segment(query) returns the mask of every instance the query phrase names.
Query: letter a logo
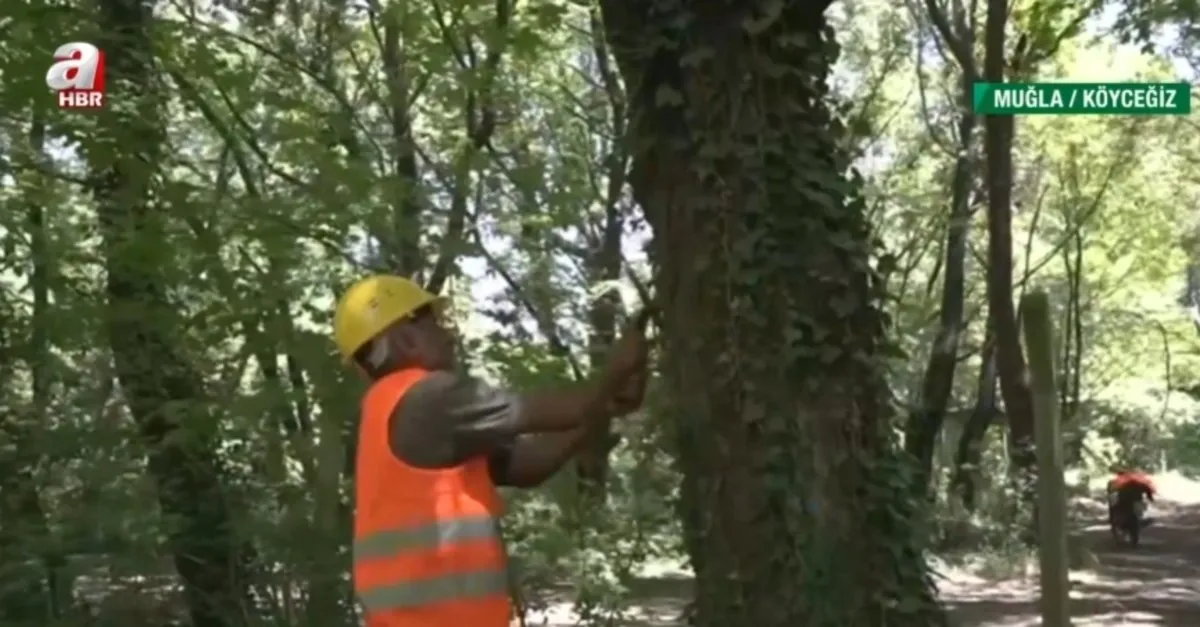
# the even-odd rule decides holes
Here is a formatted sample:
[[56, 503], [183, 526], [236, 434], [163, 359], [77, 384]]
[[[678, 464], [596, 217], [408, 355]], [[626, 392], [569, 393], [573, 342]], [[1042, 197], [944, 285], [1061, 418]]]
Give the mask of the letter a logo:
[[103, 52], [94, 45], [84, 42], [72, 42], [60, 46], [54, 53], [55, 62], [50, 67], [46, 75], [46, 85], [57, 93], [59, 108], [68, 109], [103, 107], [105, 90], [105, 61]]

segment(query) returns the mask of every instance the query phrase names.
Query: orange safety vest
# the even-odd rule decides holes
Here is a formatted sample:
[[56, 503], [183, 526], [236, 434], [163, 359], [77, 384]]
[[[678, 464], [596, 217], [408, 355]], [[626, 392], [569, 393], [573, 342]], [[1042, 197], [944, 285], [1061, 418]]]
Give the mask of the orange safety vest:
[[503, 506], [489, 475], [486, 458], [480, 456], [454, 468], [429, 470], [413, 467], [397, 459], [390, 450], [389, 424], [392, 411], [405, 393], [428, 373], [412, 368], [389, 375], [372, 384], [363, 401], [356, 462], [354, 540], [354, 584], [368, 627], [507, 627], [511, 614], [505, 553], [499, 533], [498, 518]]

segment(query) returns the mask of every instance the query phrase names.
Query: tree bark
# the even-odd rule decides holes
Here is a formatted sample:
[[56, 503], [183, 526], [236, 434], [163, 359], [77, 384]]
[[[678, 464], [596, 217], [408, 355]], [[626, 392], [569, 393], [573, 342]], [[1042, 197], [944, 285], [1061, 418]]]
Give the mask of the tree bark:
[[[623, 200], [629, 161], [628, 152], [625, 147], [627, 116], [624, 94], [605, 41], [602, 21], [598, 11], [593, 10], [590, 19], [592, 49], [605, 98], [609, 106], [612, 128], [605, 165], [607, 185], [604, 201], [604, 213], [599, 225], [597, 236], [588, 238], [589, 252], [586, 262], [592, 284], [617, 281], [620, 277], [623, 262], [622, 245], [625, 224]], [[606, 423], [591, 432], [576, 458], [576, 468], [583, 511], [604, 503], [607, 492], [610, 454], [619, 441], [619, 436], [612, 433], [611, 424]], [[617, 333], [617, 317], [622, 304], [618, 293], [611, 291], [594, 300], [589, 310], [589, 364], [594, 372], [602, 367]]]
[[[996, 396], [996, 371], [995, 344], [989, 333], [981, 352], [975, 405], [960, 435], [954, 459], [954, 468], [950, 489], [953, 494], [957, 494], [966, 510], [974, 513], [977, 503], [976, 499], [979, 473], [979, 465], [982, 458], [983, 442], [987, 432], [999, 414]], [[990, 318], [985, 328], [990, 329]]]
[[[584, 511], [590, 511], [592, 507], [604, 504], [607, 491], [610, 452], [616, 444], [617, 437], [612, 431], [610, 423], [606, 422], [590, 432], [576, 457], [576, 472], [579, 483], [580, 502]], [[588, 261], [588, 270], [593, 283], [610, 282], [619, 279], [621, 267], [621, 237], [623, 233], [623, 221], [615, 199], [606, 207], [598, 249], [592, 252]], [[621, 305], [619, 294], [611, 291], [598, 297], [588, 311], [589, 331], [589, 363], [594, 372], [602, 367], [616, 336], [617, 315]]]
[[[998, 375], [1010, 432], [1010, 457], [1014, 473], [1023, 487], [1022, 493], [1028, 503], [1033, 501], [1033, 481], [1036, 472], [1033, 445], [1032, 397], [1025, 379], [1026, 365], [1020, 342], [1017, 318], [1012, 295], [1012, 188], [1013, 180], [1012, 149], [1014, 121], [1012, 116], [990, 115], [985, 118], [985, 147], [987, 166], [988, 215], [988, 257], [987, 284], [988, 304], [994, 332]], [[986, 13], [984, 77], [988, 82], [1004, 83], [1005, 57], [1005, 29], [1008, 16], [1008, 0], [989, 0]]]
[[120, 383], [148, 451], [148, 469], [156, 484], [159, 503], [166, 521], [168, 546], [183, 584], [193, 627], [231, 627], [245, 624], [245, 587], [229, 510], [224, 498], [214, 444], [215, 431], [201, 377], [179, 352], [180, 333], [177, 314], [168, 300], [163, 278], [153, 256], [163, 252], [165, 215], [160, 201], [151, 198], [152, 175], [161, 157], [162, 135], [156, 69], [149, 36], [153, 3], [140, 0], [102, 0], [99, 4], [99, 47], [106, 52], [113, 107], [102, 114], [96, 139], [84, 147], [91, 167], [92, 193], [96, 200], [106, 262], [108, 307], [106, 322]]
[[[905, 431], [905, 448], [917, 462], [917, 473], [913, 487], [922, 496], [929, 495], [937, 437], [941, 431], [952, 392], [964, 319], [965, 278], [968, 234], [971, 221], [971, 198], [976, 176], [974, 135], [977, 123], [971, 102], [975, 73], [973, 58], [967, 57], [968, 65], [961, 67], [957, 153], [950, 188], [950, 215], [947, 223], [942, 295], [939, 314], [939, 326], [924, 373], [919, 409], [910, 414]], [[963, 41], [967, 50], [973, 50], [974, 38], [970, 30], [964, 28], [949, 45], [956, 46]]]
[[[18, 327], [10, 317], [10, 305], [0, 302], [0, 381], [18, 387], [14, 365], [22, 361], [27, 365], [30, 393], [29, 405], [0, 394], [0, 475], [0, 554], [5, 555], [6, 568], [0, 568], [0, 615], [15, 624], [49, 623], [60, 618], [70, 594], [58, 589], [58, 573], [63, 559], [58, 541], [52, 535], [41, 496], [39, 470], [43, 466], [44, 452], [38, 445], [38, 434], [46, 427], [51, 409], [51, 343], [49, 334], [54, 322], [50, 298], [53, 265], [45, 209], [39, 187], [26, 188], [26, 224], [29, 236], [29, 281], [33, 307], [29, 321], [29, 337], [22, 350], [13, 350], [19, 344], [5, 333]], [[36, 113], [30, 123], [29, 150], [32, 161], [44, 158], [46, 125], [42, 115]]]
[[664, 329], [664, 376], [675, 407], [686, 534], [696, 576], [696, 625], [929, 627], [943, 622], [919, 547], [914, 539], [908, 483], [900, 481], [901, 453], [888, 435], [886, 389], [880, 356], [884, 325], [872, 284], [869, 230], [838, 144], [841, 130], [825, 106], [826, 78], [835, 53], [821, 3], [710, 3], [657, 0], [608, 0], [602, 4], [609, 39], [630, 94], [634, 155], [630, 183], [654, 230], [652, 251]]
[[1081, 398], [1084, 347], [1083, 342], [1083, 319], [1085, 314], [1083, 273], [1085, 244], [1082, 229], [1075, 225], [1069, 242], [1062, 252], [1067, 291], [1061, 348], [1059, 352], [1060, 366], [1060, 402], [1059, 411], [1062, 423], [1065, 452], [1065, 463], [1069, 466], [1080, 464], [1083, 460], [1084, 429], [1074, 419], [1078, 414]]

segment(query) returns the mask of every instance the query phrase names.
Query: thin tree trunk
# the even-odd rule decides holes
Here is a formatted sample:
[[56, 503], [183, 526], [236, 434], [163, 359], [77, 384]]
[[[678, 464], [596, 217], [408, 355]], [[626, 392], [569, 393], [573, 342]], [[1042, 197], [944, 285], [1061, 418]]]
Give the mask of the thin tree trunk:
[[160, 159], [162, 142], [157, 74], [148, 31], [152, 22], [152, 3], [135, 0], [100, 0], [98, 44], [106, 53], [113, 102], [121, 103], [103, 114], [96, 141], [85, 147], [92, 172], [92, 191], [97, 204], [107, 271], [107, 329], [114, 354], [118, 378], [149, 454], [149, 471], [156, 483], [159, 503], [167, 525], [167, 544], [183, 585], [193, 627], [233, 627], [245, 624], [245, 584], [214, 448], [213, 419], [200, 376], [180, 353], [178, 314], [169, 303], [161, 274], [151, 255], [163, 253], [165, 216], [160, 202], [150, 200], [152, 174]]
[[[30, 404], [19, 409], [8, 403], [0, 403], [5, 408], [0, 420], [0, 552], [7, 568], [0, 567], [0, 616], [15, 623], [39, 624], [59, 619], [71, 598], [67, 583], [58, 580], [64, 559], [50, 532], [41, 499], [37, 469], [42, 466], [44, 455], [38, 444], [37, 434], [45, 428], [50, 415], [51, 393], [51, 347], [49, 334], [54, 322], [50, 301], [53, 261], [50, 256], [46, 215], [38, 187], [26, 188], [26, 223], [30, 244], [30, 282], [33, 304], [29, 322], [29, 339], [23, 350], [13, 350], [9, 337], [0, 336], [0, 381], [9, 381], [12, 364], [23, 361], [29, 368]], [[46, 127], [43, 117], [35, 114], [31, 122], [28, 147], [33, 161], [44, 158]], [[13, 328], [17, 326], [0, 315], [0, 327]], [[7, 305], [0, 302], [0, 312], [7, 311]]]
[[[1013, 176], [1012, 153], [1014, 121], [1012, 116], [990, 115], [985, 118], [985, 149], [987, 157], [988, 221], [988, 239], [989, 243], [987, 281], [989, 314], [992, 318], [997, 354], [998, 375], [1008, 421], [1010, 437], [1010, 456], [1014, 472], [1022, 486], [1022, 496], [1028, 503], [1033, 501], [1033, 481], [1036, 471], [1033, 444], [1032, 398], [1025, 380], [1026, 365], [1020, 342], [1016, 312], [1013, 300], [1012, 197]], [[984, 77], [988, 82], [1004, 83], [1006, 25], [1008, 14], [1008, 0], [988, 0], [986, 13]]]
[[[980, 368], [977, 381], [976, 402], [960, 436], [954, 459], [954, 470], [951, 481], [950, 491], [957, 495], [966, 510], [973, 512], [978, 504], [976, 499], [979, 473], [979, 465], [982, 458], [983, 442], [987, 432], [999, 414], [996, 391], [996, 371], [995, 344], [988, 335], [980, 359]], [[984, 328], [990, 328], [990, 323]]]
[[[616, 442], [610, 423], [606, 423], [592, 431], [576, 456], [576, 470], [580, 485], [580, 494], [583, 511], [590, 511], [592, 507], [603, 504], [607, 490], [609, 455]], [[599, 248], [593, 252], [588, 264], [593, 284], [614, 281], [619, 278], [622, 260], [621, 253], [621, 238], [624, 224], [615, 201], [607, 206]], [[589, 360], [593, 369], [601, 368], [615, 337], [617, 314], [620, 307], [620, 297], [614, 290], [595, 299], [589, 310]]]
[[385, 227], [374, 230], [382, 245], [381, 255], [386, 268], [400, 275], [416, 275], [425, 267], [425, 258], [421, 251], [422, 217], [422, 196], [412, 126], [408, 68], [401, 40], [406, 12], [401, 4], [389, 4], [383, 15], [383, 38], [381, 52], [381, 62], [385, 73], [390, 121], [392, 156], [392, 179], [391, 201]]
[[[958, 133], [959, 143], [951, 184], [950, 215], [947, 226], [942, 297], [940, 307], [939, 328], [932, 347], [923, 380], [921, 402], [918, 410], [910, 414], [905, 431], [905, 447], [917, 462], [917, 474], [913, 488], [923, 495], [928, 494], [937, 439], [941, 430], [952, 391], [963, 325], [967, 243], [971, 218], [971, 193], [975, 179], [974, 136], [976, 121], [972, 108], [972, 93], [975, 73], [972, 65], [961, 70]], [[973, 36], [966, 32], [964, 41], [973, 42]]]
[[[590, 249], [587, 265], [592, 283], [611, 282], [620, 278], [623, 260], [622, 243], [625, 223], [621, 203], [624, 194], [629, 157], [625, 148], [626, 107], [625, 97], [616, 72], [612, 67], [599, 13], [593, 10], [590, 20], [593, 53], [609, 110], [613, 129], [606, 166], [607, 189], [605, 195], [605, 209], [598, 236], [589, 238]], [[606, 495], [610, 453], [619, 440], [612, 432], [610, 424], [606, 423], [589, 435], [576, 460], [577, 475], [580, 481], [581, 504], [584, 511], [603, 502]], [[596, 299], [589, 310], [589, 361], [593, 370], [601, 366], [616, 335], [617, 317], [621, 304], [618, 293], [611, 291]]]

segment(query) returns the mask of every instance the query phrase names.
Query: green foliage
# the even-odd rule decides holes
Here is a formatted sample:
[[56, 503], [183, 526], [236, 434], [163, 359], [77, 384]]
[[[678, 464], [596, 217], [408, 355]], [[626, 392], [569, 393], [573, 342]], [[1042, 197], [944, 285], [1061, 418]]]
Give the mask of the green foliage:
[[[959, 72], [921, 6], [866, 0], [838, 2], [827, 10], [831, 32], [788, 34], [772, 2], [746, 22], [747, 35], [789, 46], [803, 61], [743, 60], [777, 86], [803, 84], [803, 106], [782, 124], [763, 116], [749, 146], [722, 127], [697, 141], [704, 173], [730, 167], [746, 187], [704, 179], [675, 215], [705, 216], [688, 227], [715, 247], [699, 252], [676, 242], [633, 179], [630, 107], [692, 107], [700, 88], [716, 91], [704, 105], [732, 120], [730, 98], [750, 88], [659, 84], [648, 97], [610, 52], [596, 6], [550, 0], [499, 5], [465, 0], [399, 3], [156, 3], [144, 77], [154, 105], [133, 116], [130, 84], [113, 81], [107, 113], [58, 111], [42, 80], [55, 45], [115, 35], [97, 25], [106, 3], [20, 1], [0, 12], [0, 234], [0, 555], [0, 612], [12, 625], [147, 624], [188, 623], [167, 533], [189, 523], [162, 510], [163, 475], [146, 458], [169, 447], [199, 453], [230, 514], [235, 551], [247, 566], [236, 586], [253, 598], [253, 618], [228, 617], [224, 624], [353, 624], [347, 580], [354, 417], [364, 385], [334, 357], [327, 335], [333, 296], [355, 277], [380, 268], [438, 281], [451, 298], [469, 368], [492, 382], [526, 389], [565, 384], [594, 369], [616, 321], [640, 296], [651, 246], [656, 269], [711, 289], [721, 316], [704, 316], [660, 278], [654, 285], [682, 324], [664, 338], [662, 362], [671, 380], [653, 386], [651, 407], [617, 427], [605, 502], [588, 501], [569, 470], [543, 489], [510, 495], [506, 531], [528, 602], [565, 600], [586, 622], [613, 624], [633, 614], [650, 572], [711, 549], [710, 527], [740, 506], [712, 495], [729, 479], [727, 451], [745, 435], [756, 453], [741, 464], [762, 479], [762, 518], [744, 524], [773, 547], [771, 570], [814, 623], [857, 624], [847, 608], [883, 607], [902, 616], [927, 611], [925, 549], [976, 548], [1021, 556], [1028, 513], [1013, 504], [1002, 430], [982, 435], [975, 509], [950, 492], [959, 435], [976, 400], [985, 332], [985, 225], [980, 192], [972, 191], [964, 319], [946, 423], [938, 438], [931, 502], [909, 500], [910, 468], [897, 454], [899, 417], [918, 405], [939, 309], [957, 129]], [[1016, 291], [1045, 288], [1059, 334], [1060, 381], [1080, 380], [1062, 399], [1067, 446], [1080, 448], [1076, 466], [1100, 476], [1112, 462], [1200, 473], [1200, 364], [1194, 313], [1178, 301], [1197, 256], [1200, 145], [1193, 117], [1180, 119], [1040, 118], [1017, 121], [1014, 232]], [[1195, 3], [1128, 3], [1109, 34], [1094, 2], [1027, 0], [1014, 5], [1012, 32], [1047, 57], [1021, 70], [1043, 80], [1177, 80], [1194, 58]], [[159, 372], [175, 357], [194, 391], [142, 412], [115, 337], [96, 174], [120, 156], [123, 176], [147, 180], [143, 219], [127, 252], [158, 288], [161, 315], [140, 311], [137, 328], [161, 330], [169, 341], [136, 357]], [[721, 583], [722, 598], [700, 600], [736, 614], [755, 587]], [[867, 446], [828, 425], [853, 406]], [[153, 126], [162, 126], [160, 156], [146, 164], [139, 152]], [[147, 436], [146, 424], [164, 412], [174, 416], [164, 443]], [[1171, 31], [1178, 46], [1145, 51], [1118, 38], [1147, 41]], [[867, 539], [846, 535], [830, 511], [867, 523]], [[697, 43], [687, 64], [732, 61]], [[972, 190], [981, 189], [983, 154], [974, 142]], [[880, 577], [867, 586], [847, 567], [864, 565]], [[887, 291], [886, 312], [862, 280]], [[70, 582], [52, 599], [46, 575]], [[732, 405], [700, 404], [715, 389]], [[674, 117], [664, 116], [654, 133], [671, 132]], [[615, 262], [600, 253], [615, 239]]]

